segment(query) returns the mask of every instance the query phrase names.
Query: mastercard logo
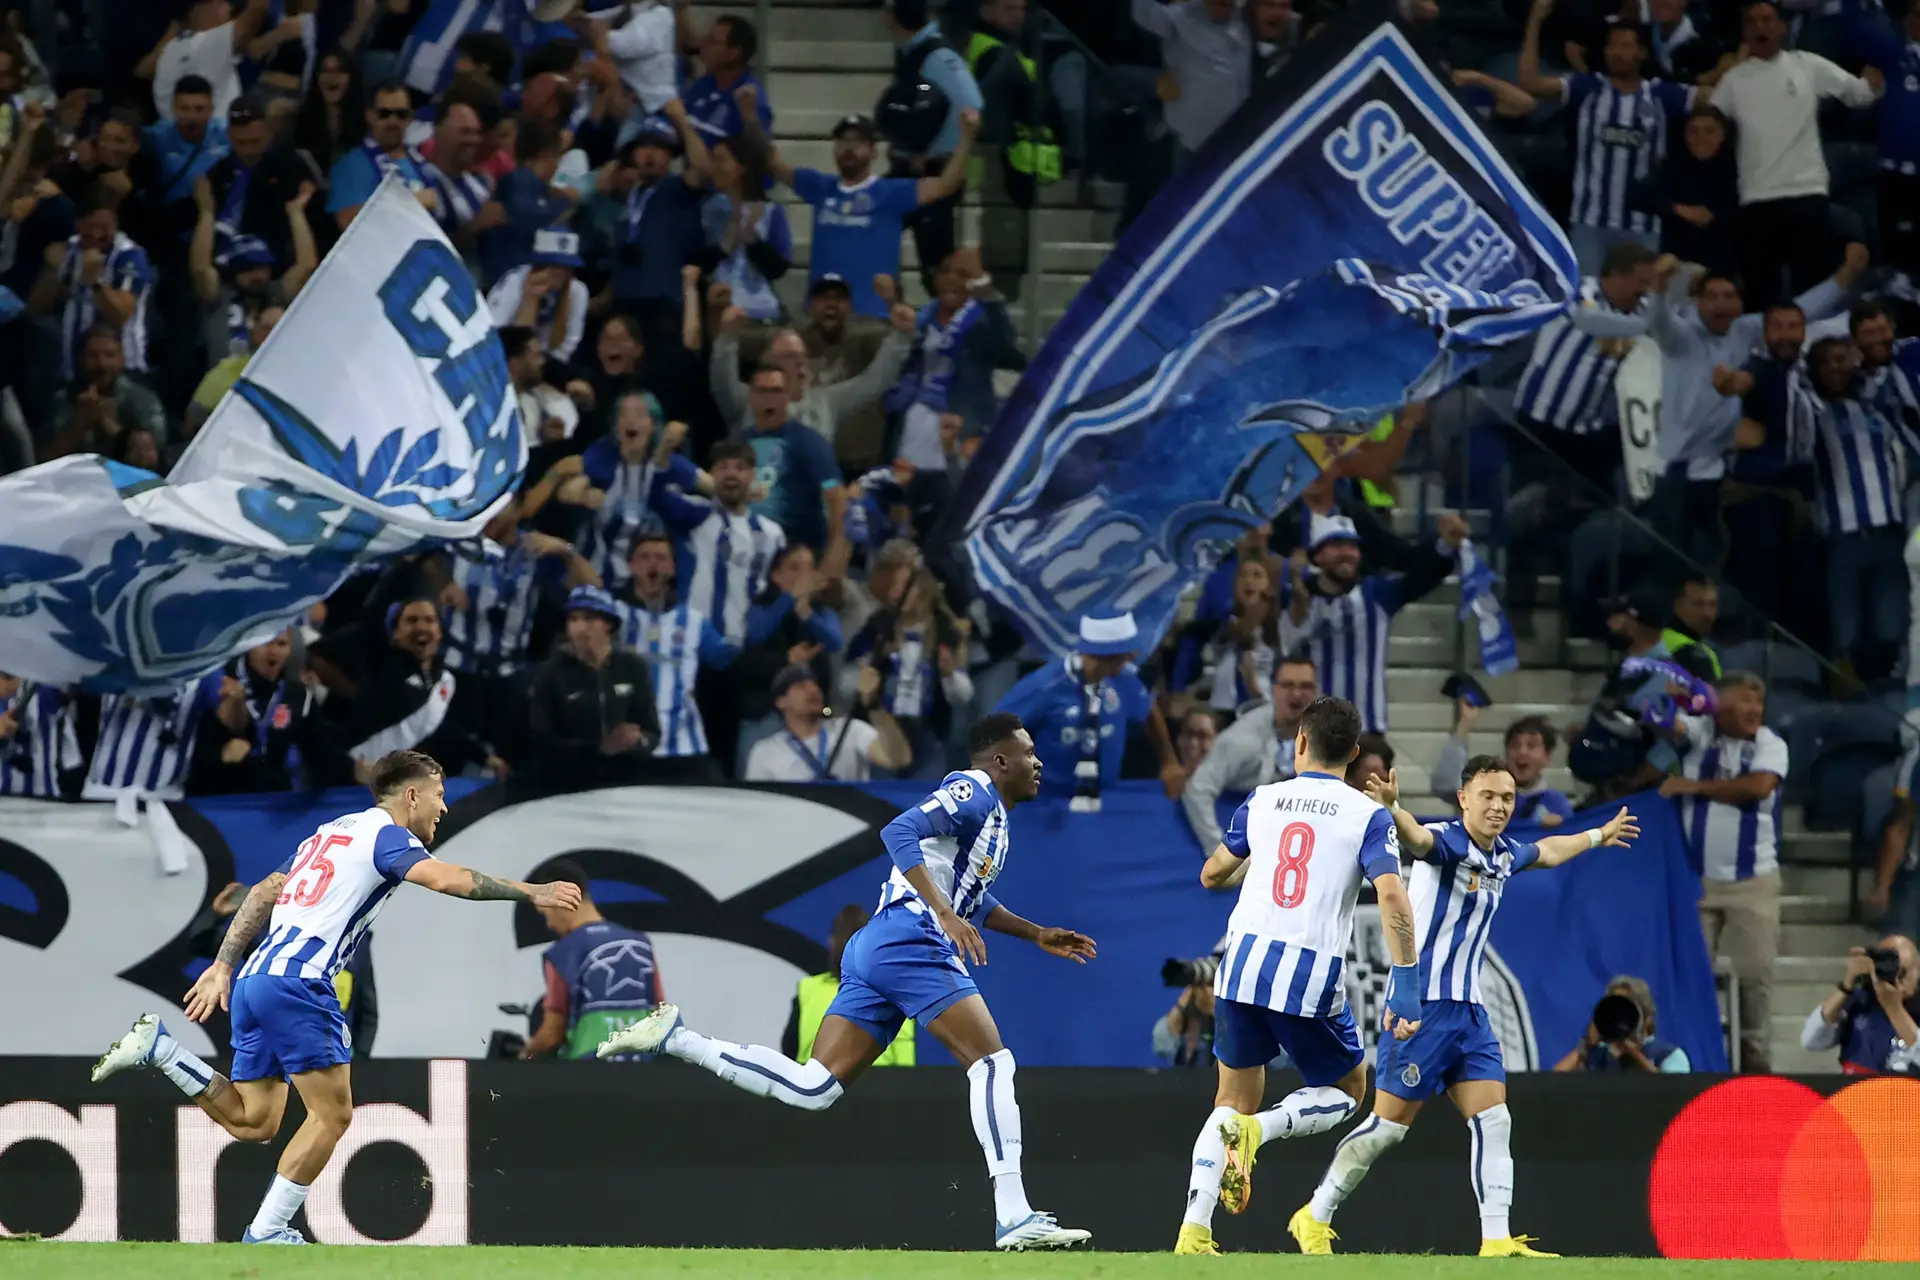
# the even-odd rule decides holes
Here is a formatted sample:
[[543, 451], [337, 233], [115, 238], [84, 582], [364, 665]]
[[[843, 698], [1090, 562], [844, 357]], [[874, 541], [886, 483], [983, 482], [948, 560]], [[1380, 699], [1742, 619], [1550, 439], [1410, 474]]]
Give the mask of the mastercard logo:
[[1649, 1211], [1657, 1247], [1667, 1257], [1895, 1261], [1920, 1261], [1920, 1080], [1883, 1077], [1853, 1083], [1827, 1098], [1798, 1082], [1774, 1077], [1749, 1077], [1718, 1084], [1691, 1101], [1666, 1129], [1655, 1155], [1649, 1182]]

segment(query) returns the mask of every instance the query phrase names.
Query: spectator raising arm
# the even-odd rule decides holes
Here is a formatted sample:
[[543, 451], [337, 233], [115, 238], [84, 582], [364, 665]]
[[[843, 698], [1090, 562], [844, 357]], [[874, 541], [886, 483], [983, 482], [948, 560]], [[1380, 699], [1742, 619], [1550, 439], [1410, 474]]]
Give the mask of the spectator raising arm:
[[933, 203], [953, 195], [964, 186], [967, 166], [972, 147], [980, 129], [981, 121], [980, 111], [965, 109], [960, 112], [958, 144], [938, 175], [920, 178], [916, 186], [916, 196], [920, 206]]

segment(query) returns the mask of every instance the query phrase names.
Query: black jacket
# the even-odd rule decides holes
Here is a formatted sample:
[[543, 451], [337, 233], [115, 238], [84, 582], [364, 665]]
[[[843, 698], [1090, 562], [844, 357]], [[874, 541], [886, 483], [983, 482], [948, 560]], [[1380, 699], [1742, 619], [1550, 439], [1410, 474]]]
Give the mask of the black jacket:
[[[551, 781], [628, 781], [644, 775], [647, 758], [659, 739], [658, 718], [649, 664], [632, 650], [616, 646], [605, 665], [596, 670], [584, 662], [564, 643], [537, 669], [531, 693], [532, 741], [538, 745], [538, 767]], [[641, 741], [617, 756], [604, 755], [599, 747], [607, 734], [623, 723], [636, 724], [642, 732]]]

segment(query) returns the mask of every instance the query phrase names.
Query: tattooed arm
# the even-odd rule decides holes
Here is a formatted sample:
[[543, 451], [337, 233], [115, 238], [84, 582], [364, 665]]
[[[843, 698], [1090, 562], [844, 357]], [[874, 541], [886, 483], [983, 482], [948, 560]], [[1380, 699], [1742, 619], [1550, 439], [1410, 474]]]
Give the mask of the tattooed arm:
[[537, 885], [494, 877], [485, 873], [428, 857], [414, 864], [406, 873], [406, 880], [446, 895], [476, 901], [525, 901], [535, 905], [571, 910], [579, 905], [581, 898], [579, 887], [567, 882], [555, 882]]
[[1397, 966], [1414, 965], [1418, 960], [1413, 914], [1404, 883], [1398, 875], [1388, 874], [1376, 878], [1373, 883], [1378, 902], [1386, 945], [1393, 964]]
[[186, 1014], [190, 1021], [203, 1022], [216, 1010], [228, 1010], [233, 971], [245, 958], [268, 921], [287, 877], [283, 872], [275, 872], [253, 887], [232, 919], [216, 958], [194, 983], [184, 1000]]

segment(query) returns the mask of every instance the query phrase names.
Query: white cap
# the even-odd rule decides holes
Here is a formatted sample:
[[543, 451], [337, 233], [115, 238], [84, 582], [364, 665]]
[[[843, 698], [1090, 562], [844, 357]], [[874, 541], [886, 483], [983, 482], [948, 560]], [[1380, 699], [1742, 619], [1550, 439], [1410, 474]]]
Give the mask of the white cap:
[[1344, 515], [1337, 514], [1326, 516], [1316, 514], [1311, 518], [1309, 540], [1309, 552], [1316, 551], [1327, 542], [1342, 540], [1358, 542], [1359, 536], [1354, 522]]
[[1138, 630], [1132, 614], [1128, 612], [1109, 616], [1084, 615], [1080, 620], [1078, 652], [1096, 656], [1114, 656], [1133, 652], [1137, 648]]

